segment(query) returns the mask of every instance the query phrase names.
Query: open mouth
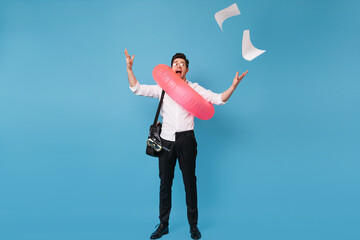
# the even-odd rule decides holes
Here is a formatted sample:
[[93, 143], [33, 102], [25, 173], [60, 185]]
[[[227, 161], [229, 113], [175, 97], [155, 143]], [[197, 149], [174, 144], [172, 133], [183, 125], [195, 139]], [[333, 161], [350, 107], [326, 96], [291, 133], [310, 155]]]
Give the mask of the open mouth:
[[178, 70], [174, 72], [179, 75], [180, 76], [181, 76], [181, 72], [182, 71]]

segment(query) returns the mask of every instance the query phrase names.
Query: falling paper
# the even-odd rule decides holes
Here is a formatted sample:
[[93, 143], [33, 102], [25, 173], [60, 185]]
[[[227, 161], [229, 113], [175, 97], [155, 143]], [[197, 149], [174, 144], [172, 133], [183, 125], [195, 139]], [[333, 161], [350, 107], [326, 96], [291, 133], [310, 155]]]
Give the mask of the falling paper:
[[231, 17], [233, 16], [240, 15], [240, 12], [238, 8], [236, 3], [235, 3], [230, 6], [220, 11], [215, 14], [215, 18], [221, 29], [222, 31], [222, 24], [226, 19]]
[[265, 52], [265, 50], [261, 50], [254, 47], [251, 42], [250, 39], [250, 35], [249, 30], [244, 30], [243, 34], [242, 47], [242, 54], [244, 58], [245, 59], [249, 61], [250, 61], [257, 57], [263, 53]]

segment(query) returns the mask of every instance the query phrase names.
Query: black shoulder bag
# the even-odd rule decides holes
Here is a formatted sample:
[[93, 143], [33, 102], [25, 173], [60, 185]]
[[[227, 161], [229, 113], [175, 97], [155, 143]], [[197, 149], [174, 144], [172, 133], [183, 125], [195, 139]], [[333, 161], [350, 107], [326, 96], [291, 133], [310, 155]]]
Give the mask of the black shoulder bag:
[[164, 150], [170, 151], [167, 148], [162, 146], [162, 144], [160, 136], [162, 124], [159, 122], [158, 124], [157, 122], [162, 104], [165, 92], [163, 89], [161, 97], [157, 110], [153, 124], [150, 126], [148, 138], [146, 142], [147, 143], [146, 150], [146, 154], [154, 157], [158, 157], [160, 152]]

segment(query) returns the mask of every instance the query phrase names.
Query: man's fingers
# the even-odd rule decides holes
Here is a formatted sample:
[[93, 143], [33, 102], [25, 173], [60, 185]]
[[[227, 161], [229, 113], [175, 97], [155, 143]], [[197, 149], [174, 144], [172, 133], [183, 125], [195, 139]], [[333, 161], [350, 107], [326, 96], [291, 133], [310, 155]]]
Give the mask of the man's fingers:
[[242, 79], [244, 76], [245, 78], [245, 75], [249, 72], [247, 71], [243, 73], [242, 74], [239, 78]]
[[134, 54], [131, 59], [131, 61], [133, 61], [135, 56]]
[[130, 55], [129, 55], [127, 50], [126, 47], [124, 52], [126, 56], [126, 58], [130, 58]]
[[238, 70], [236, 73], [236, 78], [238, 78], [239, 72]]

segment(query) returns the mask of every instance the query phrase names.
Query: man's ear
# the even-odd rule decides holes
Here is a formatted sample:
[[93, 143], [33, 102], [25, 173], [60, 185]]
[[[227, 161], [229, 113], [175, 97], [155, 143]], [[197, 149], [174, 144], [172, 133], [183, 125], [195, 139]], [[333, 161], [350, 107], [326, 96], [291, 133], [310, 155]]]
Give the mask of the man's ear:
[[188, 73], [189, 69], [190, 68], [187, 68], [186, 73]]

